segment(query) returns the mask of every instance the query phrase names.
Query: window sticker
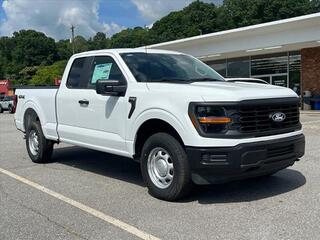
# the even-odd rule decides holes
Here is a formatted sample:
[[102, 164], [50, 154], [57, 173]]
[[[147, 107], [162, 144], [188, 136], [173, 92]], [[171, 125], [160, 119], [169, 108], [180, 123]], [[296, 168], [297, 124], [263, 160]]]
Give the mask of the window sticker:
[[98, 81], [96, 80], [105, 79], [105, 80], [109, 79], [110, 72], [112, 65], [112, 63], [106, 63], [104, 64], [97, 64], [94, 69], [93, 76], [92, 75], [91, 83], [94, 84]]

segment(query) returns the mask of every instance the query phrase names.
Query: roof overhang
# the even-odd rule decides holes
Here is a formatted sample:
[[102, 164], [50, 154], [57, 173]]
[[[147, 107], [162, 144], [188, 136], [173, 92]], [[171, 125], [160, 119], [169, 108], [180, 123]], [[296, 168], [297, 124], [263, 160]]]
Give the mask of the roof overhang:
[[314, 14], [306, 15], [272, 22], [255, 25], [234, 29], [203, 35], [156, 44], [147, 46], [147, 48], [172, 50], [186, 53], [195, 56], [204, 60], [227, 58], [271, 53], [276, 52], [300, 50], [304, 48], [320, 46], [320, 12]]

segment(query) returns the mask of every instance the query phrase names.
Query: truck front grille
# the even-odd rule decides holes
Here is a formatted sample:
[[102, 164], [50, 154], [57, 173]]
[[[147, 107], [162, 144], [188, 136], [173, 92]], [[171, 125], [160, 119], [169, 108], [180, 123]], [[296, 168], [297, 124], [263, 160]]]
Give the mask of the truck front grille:
[[[256, 131], [260, 132], [277, 129], [284, 128], [289, 128], [294, 126], [299, 123], [299, 109], [297, 104], [284, 104], [286, 105], [274, 106], [265, 106], [245, 107], [240, 109], [240, 126], [241, 124], [240, 131], [243, 132], [247, 132]], [[277, 112], [282, 112], [287, 116], [283, 122], [275, 122], [271, 119], [271, 115]]]
[[[237, 130], [239, 133], [248, 134], [255, 136], [263, 136], [271, 134], [277, 134], [289, 132], [301, 128], [299, 117], [299, 104], [297, 101], [293, 102], [291, 101], [286, 103], [282, 101], [277, 102], [273, 102], [260, 104], [253, 101], [252, 103], [241, 105], [236, 109], [229, 110], [228, 113], [232, 117], [233, 121], [230, 127], [231, 130]], [[279, 112], [284, 113], [286, 117], [283, 121], [279, 122], [272, 121], [272, 114]]]

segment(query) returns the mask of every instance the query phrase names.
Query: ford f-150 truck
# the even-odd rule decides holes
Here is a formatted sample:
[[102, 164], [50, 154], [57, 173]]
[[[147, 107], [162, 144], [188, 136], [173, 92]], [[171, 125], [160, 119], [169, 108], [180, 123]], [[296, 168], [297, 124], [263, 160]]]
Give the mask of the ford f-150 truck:
[[15, 116], [15, 126], [25, 134], [27, 152], [34, 163], [46, 163], [52, 155], [54, 144], [62, 142], [132, 158], [140, 163], [142, 175], [151, 195], [161, 199], [173, 201], [186, 195], [194, 184], [207, 184], [218, 183], [245, 178], [270, 175], [293, 164], [304, 155], [305, 140], [299, 119], [299, 98], [291, 89], [265, 84], [225, 81], [223, 77], [201, 61], [191, 56], [176, 52], [160, 50], [132, 49], [115, 49], [86, 52], [73, 55], [67, 65], [59, 87], [45, 88], [46, 87], [16, 89], [18, 100]]

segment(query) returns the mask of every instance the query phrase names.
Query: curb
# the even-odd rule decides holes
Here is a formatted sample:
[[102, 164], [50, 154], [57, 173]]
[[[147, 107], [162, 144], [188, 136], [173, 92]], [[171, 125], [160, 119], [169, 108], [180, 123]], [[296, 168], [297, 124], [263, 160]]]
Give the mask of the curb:
[[306, 110], [300, 110], [300, 114], [313, 114], [318, 115], [319, 114], [320, 116], [320, 111], [318, 110], [310, 110], [312, 111]]

